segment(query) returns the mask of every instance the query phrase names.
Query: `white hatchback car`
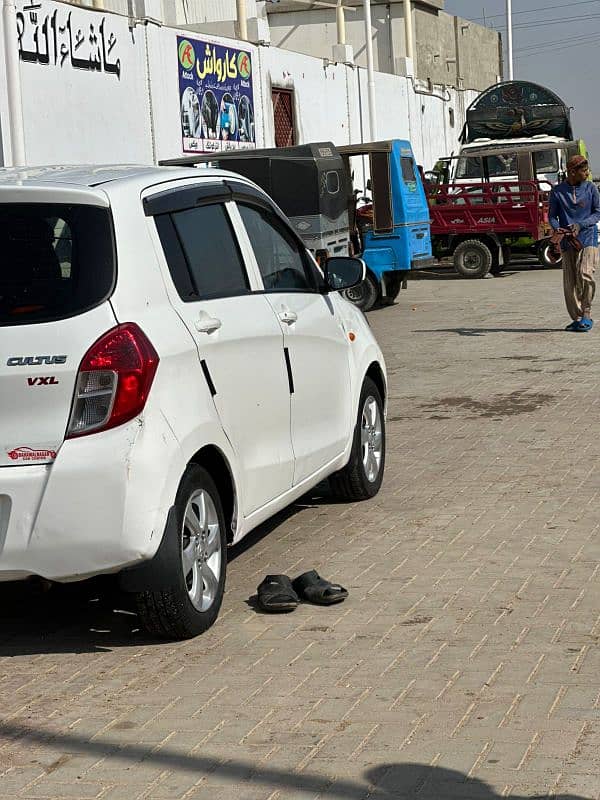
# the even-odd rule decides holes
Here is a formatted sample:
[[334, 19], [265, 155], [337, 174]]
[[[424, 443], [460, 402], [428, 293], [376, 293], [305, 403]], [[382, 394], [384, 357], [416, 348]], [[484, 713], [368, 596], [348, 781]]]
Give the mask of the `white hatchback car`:
[[195, 636], [215, 622], [223, 596], [227, 547], [328, 476], [335, 495], [355, 501], [377, 493], [384, 473], [386, 378], [383, 357], [363, 315], [337, 292], [361, 281], [365, 266], [357, 259], [330, 259], [322, 273], [278, 208], [252, 183], [225, 171], [151, 167], [56, 167], [0, 171], [0, 581], [35, 576], [62, 582], [118, 571], [123, 588], [135, 594], [141, 621], [151, 633], [176, 638]]

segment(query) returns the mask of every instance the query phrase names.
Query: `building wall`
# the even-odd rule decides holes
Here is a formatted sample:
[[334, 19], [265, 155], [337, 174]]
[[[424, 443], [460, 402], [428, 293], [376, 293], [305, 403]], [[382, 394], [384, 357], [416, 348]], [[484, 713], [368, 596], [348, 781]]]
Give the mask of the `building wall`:
[[262, 93], [264, 104], [262, 119], [263, 138], [268, 147], [275, 144], [271, 100], [272, 88], [292, 89], [294, 93], [294, 112], [297, 143], [325, 140], [330, 140], [337, 144], [343, 144], [355, 141], [358, 134], [358, 122], [351, 117], [348, 97], [352, 90], [348, 83], [348, 69], [343, 65], [324, 65], [322, 61], [298, 53], [263, 47], [260, 50], [260, 70]]
[[[177, 35], [249, 51], [252, 56], [256, 145], [274, 146], [273, 110], [271, 96], [272, 87], [292, 89], [294, 93], [296, 143], [329, 140], [339, 144], [373, 140], [369, 126], [367, 70], [340, 64], [327, 64], [321, 59], [272, 47], [259, 47], [158, 25], [139, 25], [129, 30], [127, 17], [78, 8], [51, 0], [41, 0], [36, 24], [30, 23], [24, 43], [33, 54], [33, 34], [55, 13], [62, 26], [70, 16], [74, 38], [79, 30], [98, 32], [104, 19], [105, 35], [114, 34], [115, 42], [107, 69], [71, 61], [72, 52], [67, 54], [61, 67], [60, 42], [57, 64], [52, 56], [47, 64], [30, 55], [30, 61], [21, 62], [26, 155], [28, 164], [133, 162], [144, 163], [181, 156], [183, 152], [180, 108]], [[464, 108], [476, 95], [435, 86], [431, 93], [415, 80], [384, 73], [375, 73], [377, 138], [410, 138], [418, 160], [427, 170], [437, 159], [455, 149], [464, 120]], [[6, 85], [0, 81], [0, 157], [10, 164]], [[76, 54], [89, 57], [88, 35]], [[113, 71], [118, 57], [119, 75]], [[18, 0], [20, 10], [27, 0]]]
[[496, 32], [472, 22], [440, 12], [433, 25], [431, 14], [416, 9], [414, 14], [416, 34], [416, 73], [421, 79], [474, 89], [482, 90], [495, 83], [501, 73], [499, 39]]
[[[480, 91], [495, 83], [501, 71], [499, 49], [499, 34], [492, 30], [439, 11], [415, 6], [413, 10], [413, 38], [415, 54], [415, 74], [418, 79]], [[269, 13], [271, 43], [278, 47], [294, 50], [322, 58], [332, 58], [333, 47], [337, 41], [336, 11], [327, 9]], [[399, 74], [398, 61], [406, 56], [403, 3], [392, 2], [388, 4], [373, 4], [371, 8], [374, 66], [378, 71]], [[355, 64], [366, 67], [363, 8], [355, 7], [354, 11], [346, 11], [346, 42], [353, 47]]]
[[[147, 161], [151, 159], [149, 90], [146, 69], [145, 27], [139, 26], [130, 30], [127, 17], [110, 13], [103, 13], [50, 0], [41, 0], [35, 12], [23, 11], [24, 1], [17, 5], [18, 23], [21, 27], [23, 59], [20, 63], [26, 156], [30, 164], [53, 163], [113, 162], [117, 159], [124, 162]], [[3, 132], [8, 129], [8, 114], [1, 120]], [[102, 33], [106, 58], [102, 55]]]
[[[273, 46], [295, 51], [321, 58], [332, 59], [332, 48], [337, 42], [337, 29], [335, 12], [328, 9], [315, 9], [308, 11], [269, 14], [271, 42]], [[374, 67], [377, 71], [394, 73], [394, 56], [404, 56], [404, 23], [401, 6], [371, 5], [371, 18]], [[354, 54], [354, 60], [357, 65], [366, 67], [364, 15], [362, 6], [345, 12], [346, 43], [352, 46]], [[397, 36], [393, 48], [390, 33], [390, 22], [392, 15], [400, 21], [400, 37]]]
[[456, 31], [457, 53], [457, 70], [465, 88], [473, 87], [482, 90], [492, 85], [500, 80], [502, 72], [501, 55], [501, 41], [499, 35], [494, 31], [455, 16], [454, 21]]
[[454, 18], [447, 14], [440, 14], [433, 25], [431, 15], [415, 8], [414, 13], [416, 75], [423, 80], [430, 80], [435, 83], [456, 86], [456, 54]]

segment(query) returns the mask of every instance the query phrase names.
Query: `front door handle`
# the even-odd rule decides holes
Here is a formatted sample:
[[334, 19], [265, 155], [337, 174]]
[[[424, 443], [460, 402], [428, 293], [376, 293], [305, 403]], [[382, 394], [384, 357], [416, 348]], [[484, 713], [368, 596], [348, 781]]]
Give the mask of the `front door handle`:
[[195, 321], [195, 327], [198, 332], [207, 333], [209, 334], [219, 329], [222, 325], [221, 320], [217, 318], [209, 316], [202, 316]]
[[289, 309], [285, 309], [280, 311], [278, 315], [280, 320], [285, 323], [289, 325], [294, 323], [297, 321], [298, 317], [297, 313]]

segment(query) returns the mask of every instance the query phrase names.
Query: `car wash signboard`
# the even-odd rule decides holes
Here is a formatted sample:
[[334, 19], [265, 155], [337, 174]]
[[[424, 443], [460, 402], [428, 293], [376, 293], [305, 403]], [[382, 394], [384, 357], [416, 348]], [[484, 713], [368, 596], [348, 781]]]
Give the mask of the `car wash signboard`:
[[177, 36], [178, 56], [180, 112], [183, 149], [185, 153], [246, 149], [255, 147], [255, 123], [253, 89], [252, 57], [250, 52], [210, 42]]

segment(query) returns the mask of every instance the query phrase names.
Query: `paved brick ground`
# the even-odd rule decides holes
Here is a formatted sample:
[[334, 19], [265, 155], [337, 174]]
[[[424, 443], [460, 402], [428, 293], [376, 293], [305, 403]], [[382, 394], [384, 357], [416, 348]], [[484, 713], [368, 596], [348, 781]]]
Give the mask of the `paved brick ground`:
[[[423, 800], [461, 800], [545, 796], [596, 798], [600, 795], [600, 657], [599, 535], [598, 334], [570, 335], [559, 331], [565, 323], [558, 272], [518, 271], [499, 279], [468, 282], [447, 275], [412, 283], [397, 306], [369, 315], [389, 359], [390, 383], [388, 474], [381, 496], [366, 505], [336, 505], [316, 493], [255, 535], [232, 559], [224, 608], [218, 624], [201, 639], [177, 645], [144, 642], [132, 614], [111, 612], [110, 598], [93, 600], [73, 592], [37, 594], [4, 587], [0, 595], [0, 798], [38, 798], [295, 800], [301, 798], [419, 798]], [[327, 609], [303, 606], [287, 617], [260, 616], [246, 601], [266, 571], [297, 573], [312, 566], [347, 585], [351, 597], [343, 605]]]

